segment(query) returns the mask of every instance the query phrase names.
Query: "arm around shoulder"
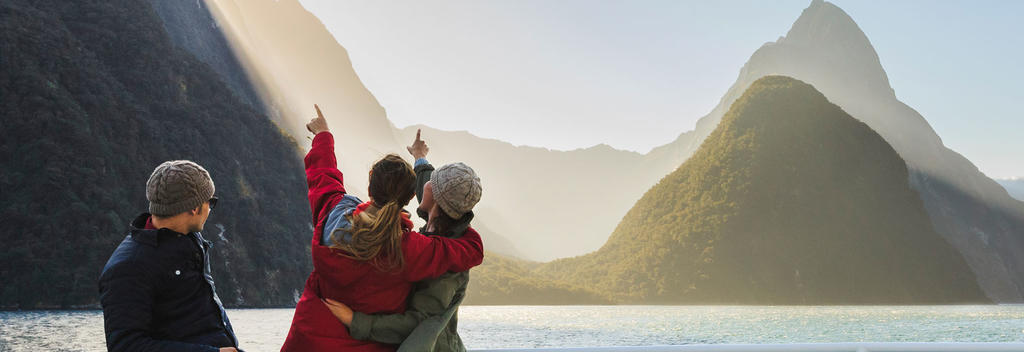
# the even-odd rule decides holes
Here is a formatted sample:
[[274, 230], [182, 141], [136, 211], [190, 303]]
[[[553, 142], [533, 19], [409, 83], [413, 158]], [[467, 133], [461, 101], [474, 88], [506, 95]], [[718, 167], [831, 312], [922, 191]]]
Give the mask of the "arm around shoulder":
[[424, 321], [433, 316], [443, 315], [455, 301], [455, 297], [459, 290], [468, 280], [467, 274], [445, 274], [439, 278], [417, 283], [409, 299], [409, 304], [405, 313], [393, 314], [367, 314], [355, 312], [350, 325], [350, 333], [352, 337], [362, 340], [369, 340], [392, 344], [400, 344]]
[[483, 245], [479, 234], [470, 227], [460, 238], [447, 238], [439, 236], [425, 236], [416, 232], [407, 233], [403, 243], [405, 259], [405, 268], [406, 278], [410, 281], [419, 281], [430, 278], [436, 278], [449, 271], [456, 272], [466, 271], [480, 264], [483, 259]]

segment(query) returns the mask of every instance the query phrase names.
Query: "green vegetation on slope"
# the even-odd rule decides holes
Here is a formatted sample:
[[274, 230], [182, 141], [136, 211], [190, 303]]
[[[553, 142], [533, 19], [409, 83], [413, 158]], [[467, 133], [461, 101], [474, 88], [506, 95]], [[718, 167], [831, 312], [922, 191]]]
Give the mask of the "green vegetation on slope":
[[228, 306], [291, 306], [309, 271], [310, 216], [298, 146], [263, 115], [241, 102], [210, 68], [171, 43], [159, 19], [146, 0], [11, 0], [0, 2], [0, 109], [3, 118], [0, 136], [0, 241], [6, 247], [0, 254], [0, 308], [95, 307], [98, 301], [96, 281], [110, 253], [126, 235], [128, 223], [139, 213], [146, 210], [145, 183], [153, 168], [164, 160], [191, 159], [207, 167], [214, 179], [221, 202], [210, 218], [204, 235], [214, 242], [212, 261], [219, 295]]
[[490, 252], [485, 255], [484, 263], [470, 271], [470, 279], [464, 304], [473, 305], [540, 305], [585, 304], [597, 305], [615, 303], [612, 298], [600, 292], [539, 275], [531, 270], [540, 264], [512, 258]]
[[736, 102], [694, 156], [650, 189], [622, 220], [606, 244], [595, 253], [551, 262], [537, 269], [538, 273], [585, 287], [607, 291], [624, 302], [671, 303], [810, 304], [905, 304], [979, 302], [986, 300], [960, 254], [935, 232], [916, 192], [909, 188], [906, 164], [878, 134], [831, 103], [811, 86], [788, 77], [770, 76], [756, 81]]

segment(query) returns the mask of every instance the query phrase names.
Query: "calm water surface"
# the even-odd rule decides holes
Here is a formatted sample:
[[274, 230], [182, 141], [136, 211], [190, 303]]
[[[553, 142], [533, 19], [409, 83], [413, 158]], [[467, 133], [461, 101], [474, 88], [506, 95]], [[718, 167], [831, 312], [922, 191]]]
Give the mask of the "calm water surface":
[[[742, 306], [465, 306], [460, 310], [460, 333], [469, 348], [624, 346], [682, 344], [829, 342], [1024, 342], [1024, 304], [995, 306], [748, 307]], [[102, 313], [98, 311], [35, 311], [31, 312], [0, 312], [0, 352], [31, 350], [81, 351], [104, 351]], [[232, 309], [228, 313], [242, 346], [247, 351], [278, 351], [285, 337], [293, 314], [293, 309]]]

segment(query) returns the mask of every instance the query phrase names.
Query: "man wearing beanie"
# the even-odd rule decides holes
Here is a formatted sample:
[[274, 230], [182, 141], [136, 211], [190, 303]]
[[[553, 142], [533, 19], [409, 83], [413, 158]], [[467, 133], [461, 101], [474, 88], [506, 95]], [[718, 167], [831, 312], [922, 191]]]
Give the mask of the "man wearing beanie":
[[[331, 300], [325, 301], [328, 307], [336, 317], [349, 327], [349, 333], [353, 338], [400, 345], [397, 351], [466, 351], [464, 345], [457, 331], [457, 316], [458, 308], [464, 298], [469, 278], [469, 271], [457, 273], [447, 273], [438, 278], [417, 282], [409, 297], [407, 309], [403, 314], [366, 314], [353, 311], [342, 303]], [[417, 176], [417, 197], [420, 203], [416, 213], [428, 223], [420, 231], [423, 235], [457, 238], [467, 231], [474, 216], [472, 209], [481, 198], [482, 190], [480, 179], [471, 167], [459, 162], [445, 165], [435, 170], [425, 158], [429, 150], [418, 131], [414, 144], [407, 148], [416, 160], [414, 170]]]
[[149, 213], [140, 214], [132, 223], [129, 233], [109, 258], [99, 279], [100, 302], [103, 308], [106, 343], [109, 351], [237, 351], [238, 343], [225, 311], [216, 293], [209, 262], [209, 251], [212, 244], [200, 234], [211, 211], [217, 204], [214, 184], [206, 169], [192, 161], [178, 160], [161, 163], [152, 173], [146, 185], [146, 196], [149, 202]]

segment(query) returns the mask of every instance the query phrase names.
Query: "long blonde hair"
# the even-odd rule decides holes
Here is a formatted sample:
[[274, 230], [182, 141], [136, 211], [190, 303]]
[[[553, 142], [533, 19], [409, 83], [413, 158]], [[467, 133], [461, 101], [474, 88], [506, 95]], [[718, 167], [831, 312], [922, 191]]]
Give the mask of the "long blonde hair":
[[350, 220], [352, 224], [351, 240], [345, 243], [339, 236], [334, 238], [331, 247], [340, 250], [339, 255], [361, 261], [371, 261], [372, 265], [383, 271], [400, 271], [404, 266], [404, 258], [401, 247], [403, 236], [406, 231], [403, 227], [402, 210], [411, 200], [415, 194], [416, 176], [411, 166], [398, 155], [388, 154], [373, 165], [369, 182], [369, 195], [375, 207], [380, 208], [376, 212], [376, 216], [357, 216]]

